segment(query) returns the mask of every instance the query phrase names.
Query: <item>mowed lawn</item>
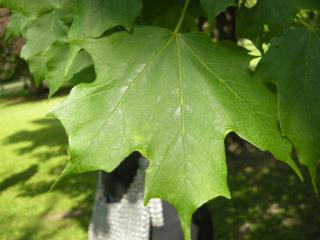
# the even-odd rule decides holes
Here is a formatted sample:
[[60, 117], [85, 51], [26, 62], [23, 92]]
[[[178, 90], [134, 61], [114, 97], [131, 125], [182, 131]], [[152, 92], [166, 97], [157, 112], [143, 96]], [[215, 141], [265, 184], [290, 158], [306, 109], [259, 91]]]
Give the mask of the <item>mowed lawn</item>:
[[62, 127], [57, 120], [47, 118], [45, 114], [63, 99], [55, 98], [51, 100], [43, 99], [26, 100], [18, 98], [0, 98], [0, 200], [0, 240], [29, 239], [86, 239], [88, 226], [90, 219], [96, 184], [96, 173], [72, 176], [66, 179], [53, 191], [49, 192], [50, 187], [63, 169], [67, 162], [67, 137]]

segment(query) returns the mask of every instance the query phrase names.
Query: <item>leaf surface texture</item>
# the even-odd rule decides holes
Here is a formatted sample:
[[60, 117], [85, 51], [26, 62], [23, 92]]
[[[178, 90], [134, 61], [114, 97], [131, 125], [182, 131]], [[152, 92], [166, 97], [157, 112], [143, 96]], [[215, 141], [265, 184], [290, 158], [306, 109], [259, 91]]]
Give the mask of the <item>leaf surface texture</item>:
[[294, 163], [290, 158], [291, 144], [281, 136], [277, 123], [276, 97], [267, 90], [263, 84], [252, 80], [248, 68], [250, 59], [243, 50], [229, 43], [213, 44], [207, 35], [199, 33], [177, 34], [161, 28], [135, 26], [133, 33], [123, 32], [115, 33], [110, 36], [97, 39], [89, 39], [82, 46], [92, 57], [98, 78], [91, 84], [80, 84], [73, 89], [67, 100], [54, 110], [54, 114], [63, 124], [69, 136], [71, 158], [64, 174], [76, 173], [101, 169], [112, 172], [132, 151], [140, 151], [150, 162], [146, 175], [146, 202], [151, 198], [162, 198], [176, 207], [180, 216], [186, 239], [190, 240], [189, 229], [192, 213], [200, 206], [209, 200], [218, 196], [230, 197], [227, 181], [224, 141], [225, 136], [232, 131], [262, 149], [270, 151], [277, 159], [285, 161], [298, 172]]

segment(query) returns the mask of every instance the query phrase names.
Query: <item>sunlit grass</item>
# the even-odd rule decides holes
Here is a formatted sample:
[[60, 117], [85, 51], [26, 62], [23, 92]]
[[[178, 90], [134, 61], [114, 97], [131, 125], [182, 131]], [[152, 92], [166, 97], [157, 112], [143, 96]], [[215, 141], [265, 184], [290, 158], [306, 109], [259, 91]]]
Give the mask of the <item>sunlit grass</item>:
[[72, 177], [67, 179], [52, 192], [48, 192], [51, 185], [55, 179], [61, 172], [66, 164], [68, 158], [66, 153], [67, 145], [67, 138], [62, 127], [56, 120], [45, 118], [46, 113], [55, 105], [63, 99], [57, 98], [50, 100], [33, 100], [14, 98], [1, 98], [0, 103], [0, 159], [1, 163], [0, 174], [0, 240], [27, 239], [87, 239], [87, 228], [89, 223], [96, 182], [96, 174], [90, 174]]

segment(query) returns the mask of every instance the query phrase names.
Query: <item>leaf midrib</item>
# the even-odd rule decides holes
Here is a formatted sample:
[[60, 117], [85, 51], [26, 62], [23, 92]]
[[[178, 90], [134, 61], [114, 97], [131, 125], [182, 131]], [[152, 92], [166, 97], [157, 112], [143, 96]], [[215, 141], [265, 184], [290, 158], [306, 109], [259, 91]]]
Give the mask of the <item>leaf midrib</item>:
[[[180, 130], [180, 134], [182, 139], [183, 149], [183, 157], [184, 171], [185, 173], [184, 178], [185, 186], [186, 192], [185, 190], [184, 205], [184, 209], [187, 210], [188, 208], [189, 197], [188, 192], [189, 194], [188, 174], [188, 169], [186, 159], [186, 155], [185, 138], [184, 133], [185, 135], [185, 130], [184, 109], [184, 101], [183, 84], [181, 68], [181, 52], [178, 40], [178, 33], [176, 36], [177, 53], [178, 65], [179, 90], [180, 92], [180, 101], [181, 117], [180, 119], [181, 123]], [[188, 214], [184, 214], [184, 223], [188, 222]]]

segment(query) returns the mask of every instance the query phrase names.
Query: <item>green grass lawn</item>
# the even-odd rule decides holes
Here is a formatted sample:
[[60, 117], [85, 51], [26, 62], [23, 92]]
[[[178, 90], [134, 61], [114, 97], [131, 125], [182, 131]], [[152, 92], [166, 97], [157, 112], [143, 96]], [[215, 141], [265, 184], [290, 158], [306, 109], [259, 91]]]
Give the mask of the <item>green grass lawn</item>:
[[52, 193], [48, 191], [56, 177], [60, 174], [67, 162], [67, 136], [57, 120], [45, 118], [46, 113], [63, 98], [57, 98], [50, 100], [40, 100], [32, 99], [26, 100], [14, 98], [0, 98], [0, 224], [0, 240], [27, 239], [86, 239], [96, 183], [96, 174], [92, 173], [70, 177], [62, 182]]

